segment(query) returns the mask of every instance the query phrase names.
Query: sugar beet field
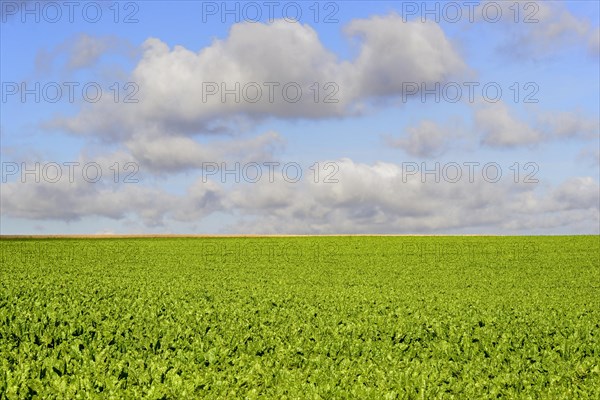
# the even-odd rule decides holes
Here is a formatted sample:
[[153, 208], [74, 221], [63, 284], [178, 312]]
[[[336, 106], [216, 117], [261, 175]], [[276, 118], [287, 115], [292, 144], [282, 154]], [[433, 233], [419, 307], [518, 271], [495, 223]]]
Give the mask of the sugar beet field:
[[0, 399], [140, 398], [163, 399], [224, 398], [329, 399], [346, 398], [369, 399], [505, 398], [600, 399], [600, 240], [599, 236], [527, 237], [326, 237], [50, 239], [0, 239], [2, 258], [0, 272]]

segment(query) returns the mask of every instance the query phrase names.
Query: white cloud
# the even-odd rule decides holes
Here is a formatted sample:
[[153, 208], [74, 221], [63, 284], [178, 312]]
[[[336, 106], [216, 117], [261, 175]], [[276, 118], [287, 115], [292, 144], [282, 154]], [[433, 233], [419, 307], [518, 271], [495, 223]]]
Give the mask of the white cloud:
[[482, 144], [492, 147], [505, 148], [514, 148], [520, 146], [530, 146], [554, 140], [569, 140], [576, 139], [587, 140], [599, 138], [600, 123], [578, 111], [538, 112], [533, 114], [534, 122], [529, 123], [518, 118], [505, 102], [500, 101], [496, 103], [481, 103], [474, 106], [474, 126], [480, 137]]
[[[107, 97], [95, 104], [87, 104], [75, 118], [57, 118], [48, 125], [79, 133], [95, 134], [122, 140], [143, 132], [147, 135], [160, 135], [167, 131], [180, 134], [205, 134], [239, 129], [238, 120], [255, 121], [270, 117], [283, 118], [319, 118], [344, 116], [365, 108], [362, 104], [372, 98], [401, 95], [404, 81], [429, 82], [442, 81], [465, 71], [465, 64], [437, 24], [415, 22], [403, 23], [401, 17], [393, 15], [352, 21], [345, 30], [349, 36], [359, 35], [362, 39], [360, 55], [352, 62], [338, 60], [335, 54], [323, 46], [315, 30], [308, 25], [292, 24], [279, 20], [270, 24], [242, 23], [233, 25], [226, 39], [217, 40], [197, 53], [178, 45], [171, 49], [158, 38], [150, 38], [143, 43], [142, 57], [129, 78], [139, 86], [139, 104], [115, 104]], [[295, 103], [296, 91], [293, 86], [283, 93], [284, 84], [299, 84], [303, 95]], [[222, 98], [223, 84], [227, 90], [235, 89], [239, 82], [238, 103], [233, 94]]]
[[430, 175], [426, 183], [422, 183], [420, 174], [403, 179], [403, 166], [389, 163], [363, 164], [347, 159], [335, 161], [339, 167], [338, 183], [315, 183], [310, 174], [298, 183], [290, 183], [278, 178], [273, 183], [263, 179], [257, 184], [220, 185], [212, 181], [196, 180], [184, 195], [173, 195], [162, 190], [140, 185], [121, 185], [116, 191], [114, 187], [86, 183], [74, 184], [63, 182], [57, 184], [13, 183], [4, 184], [1, 195], [3, 215], [21, 218], [71, 220], [94, 215], [121, 220], [137, 216], [149, 227], [164, 225], [166, 229], [172, 221], [196, 224], [214, 212], [230, 214], [237, 221], [228, 230], [240, 233], [423, 233], [455, 233], [491, 231], [498, 233], [518, 233], [528, 229], [547, 231], [575, 226], [581, 232], [598, 233], [600, 189], [597, 181], [589, 177], [573, 177], [556, 187], [514, 183], [510, 177], [495, 183], [484, 181], [478, 169], [473, 183], [465, 175], [455, 184], [442, 179], [437, 184]]
[[100, 38], [91, 36], [84, 33], [79, 36], [72, 44], [67, 65], [68, 69], [79, 69], [88, 67], [93, 65], [109, 50], [118, 48], [123, 45], [123, 42], [116, 37], [108, 37]]
[[269, 132], [249, 139], [235, 138], [206, 144], [202, 144], [191, 138], [182, 136], [151, 138], [143, 137], [135, 137], [126, 142], [126, 147], [130, 150], [133, 157], [144, 167], [155, 173], [162, 173], [175, 172], [181, 170], [202, 168], [204, 163], [218, 163], [235, 161], [242, 163], [268, 159], [274, 159], [276, 151], [282, 147], [284, 142], [281, 136], [275, 132]]
[[424, 23], [418, 21], [402, 22], [402, 18], [394, 14], [386, 16], [376, 16], [366, 19], [352, 21], [345, 30], [348, 35], [361, 37], [362, 43], [360, 54], [353, 64], [355, 71], [354, 76], [358, 84], [359, 96], [376, 96], [397, 95], [403, 92], [403, 82], [429, 83], [446, 81], [457, 74], [466, 72], [467, 67], [448, 38], [438, 24], [429, 21]]
[[[238, 209], [245, 218], [230, 229], [235, 232], [276, 233], [399, 233], [480, 231], [493, 228], [496, 232], [517, 232], [524, 227], [520, 221], [525, 218], [531, 221], [531, 225], [550, 229], [569, 225], [574, 214], [588, 219], [586, 227], [588, 232], [597, 232], [598, 224], [598, 184], [590, 178], [582, 178], [571, 180], [555, 189], [550, 188], [544, 193], [535, 193], [536, 185], [515, 184], [508, 179], [497, 183], [490, 183], [480, 179], [470, 184], [466, 178], [456, 183], [445, 182], [435, 183], [430, 175], [428, 183], [422, 184], [419, 176], [404, 182], [402, 178], [402, 166], [384, 163], [372, 165], [361, 164], [346, 159], [338, 161], [340, 169], [339, 184], [314, 183], [309, 178], [301, 184], [282, 183], [274, 186], [268, 183], [255, 185], [250, 192], [240, 187], [227, 197], [228, 208]], [[543, 221], [550, 215], [554, 221], [551, 225]]]
[[210, 183], [197, 183], [191, 186], [187, 193], [182, 196], [173, 195], [162, 189], [139, 183], [112, 185], [105, 182], [91, 183], [80, 180], [71, 181], [64, 175], [62, 180], [54, 183], [43, 180], [39, 183], [29, 180], [24, 183], [19, 181], [2, 184], [1, 199], [3, 216], [38, 220], [77, 221], [87, 217], [102, 217], [118, 220], [141, 220], [146, 227], [163, 226], [167, 218], [179, 221], [190, 221], [194, 219], [200, 219], [221, 208], [221, 190], [217, 185]]
[[433, 121], [427, 120], [423, 120], [416, 126], [406, 128], [407, 137], [393, 138], [387, 138], [387, 142], [390, 146], [403, 149], [408, 154], [417, 157], [423, 157], [428, 158], [440, 156], [447, 151], [452, 141], [456, 140], [459, 136], [457, 132], [445, 128]]
[[599, 188], [598, 184], [592, 177], [575, 177], [567, 180], [554, 190], [551, 197], [552, 203], [552, 207], [554, 210], [577, 209], [583, 210], [587, 209], [596, 210], [600, 209]]
[[65, 72], [72, 72], [78, 70], [94, 67], [99, 63], [102, 57], [109, 53], [124, 56], [127, 58], [133, 58], [136, 53], [135, 47], [125, 40], [113, 35], [103, 36], [94, 36], [83, 33], [77, 35], [69, 38], [51, 49], [41, 49], [37, 51], [35, 62], [37, 73], [51, 73], [56, 64], [63, 63], [58, 67]]
[[2, 213], [7, 216], [40, 220], [52, 220], [75, 221], [88, 216], [98, 216], [116, 219], [123, 219], [129, 214], [137, 214], [148, 225], [160, 224], [162, 215], [173, 205], [172, 197], [161, 191], [137, 184], [125, 186], [119, 190], [114, 190], [91, 183], [76, 182], [72, 183], [65, 179], [55, 183], [43, 181], [39, 183], [29, 182], [25, 183], [15, 182], [3, 184], [1, 196], [2, 200]]
[[538, 117], [538, 122], [548, 135], [556, 138], [565, 139], [576, 138], [589, 139], [598, 138], [600, 135], [600, 120], [586, 117], [582, 112], [576, 111], [561, 111], [559, 112], [553, 112], [541, 113]]
[[500, 101], [496, 103], [483, 103], [477, 106], [474, 112], [474, 120], [476, 129], [480, 132], [483, 144], [493, 147], [504, 147], [508, 148], [517, 146], [535, 144], [542, 140], [543, 136], [542, 132], [533, 128], [513, 115], [507, 105], [504, 102]]
[[589, 19], [579, 17], [573, 14], [563, 2], [553, 1], [533, 1], [529, 0], [507, 1], [498, 1], [486, 0], [479, 5], [476, 13], [481, 23], [495, 29], [496, 24], [484, 22], [483, 11], [487, 3], [494, 3], [494, 9], [499, 6], [502, 11], [501, 21], [505, 35], [505, 41], [502, 47], [503, 51], [514, 55], [520, 58], [532, 58], [536, 59], [553, 55], [566, 48], [584, 44], [591, 54], [597, 54], [598, 28], [594, 28]]

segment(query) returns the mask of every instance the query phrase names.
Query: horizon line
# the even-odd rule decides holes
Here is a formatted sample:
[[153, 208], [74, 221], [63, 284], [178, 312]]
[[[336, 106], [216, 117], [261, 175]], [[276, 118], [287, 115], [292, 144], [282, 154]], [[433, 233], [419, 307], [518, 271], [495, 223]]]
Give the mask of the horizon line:
[[31, 235], [25, 234], [0, 234], [0, 240], [5, 239], [62, 239], [60, 238], [85, 239], [152, 238], [252, 238], [317, 237], [517, 237], [540, 236], [600, 236], [600, 234], [593, 233], [587, 234], [525, 234], [521, 235], [507, 234], [373, 234], [369, 233], [367, 234], [35, 234]]

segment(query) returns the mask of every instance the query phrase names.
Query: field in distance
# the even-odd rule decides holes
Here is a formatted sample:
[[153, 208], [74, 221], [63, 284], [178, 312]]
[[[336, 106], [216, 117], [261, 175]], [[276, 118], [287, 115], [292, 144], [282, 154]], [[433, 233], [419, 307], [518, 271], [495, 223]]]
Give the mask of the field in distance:
[[171, 399], [186, 398], [359, 398], [363, 399], [508, 398], [600, 399], [600, 236], [549, 236], [545, 237], [409, 236], [302, 237], [106, 238], [102, 239], [68, 238], [41, 239], [1, 238], [0, 244], [0, 399], [89, 397]]

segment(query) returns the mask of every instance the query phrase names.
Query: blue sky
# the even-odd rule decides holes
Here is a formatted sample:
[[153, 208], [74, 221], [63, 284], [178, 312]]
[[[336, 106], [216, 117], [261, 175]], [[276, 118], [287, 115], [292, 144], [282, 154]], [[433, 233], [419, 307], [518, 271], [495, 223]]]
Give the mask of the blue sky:
[[[600, 229], [599, 178], [599, 3], [586, 1], [409, 2], [405, 1], [291, 2], [205, 2], [199, 1], [75, 2], [70, 16], [68, 2], [1, 2], [1, 136], [2, 180], [0, 184], [1, 234], [180, 233], [275, 233], [298, 234], [373, 233], [490, 234], [598, 234]], [[92, 102], [96, 88], [102, 89], [98, 101]], [[298, 87], [303, 91], [297, 102], [292, 101]], [[222, 98], [222, 88], [234, 91]]]

